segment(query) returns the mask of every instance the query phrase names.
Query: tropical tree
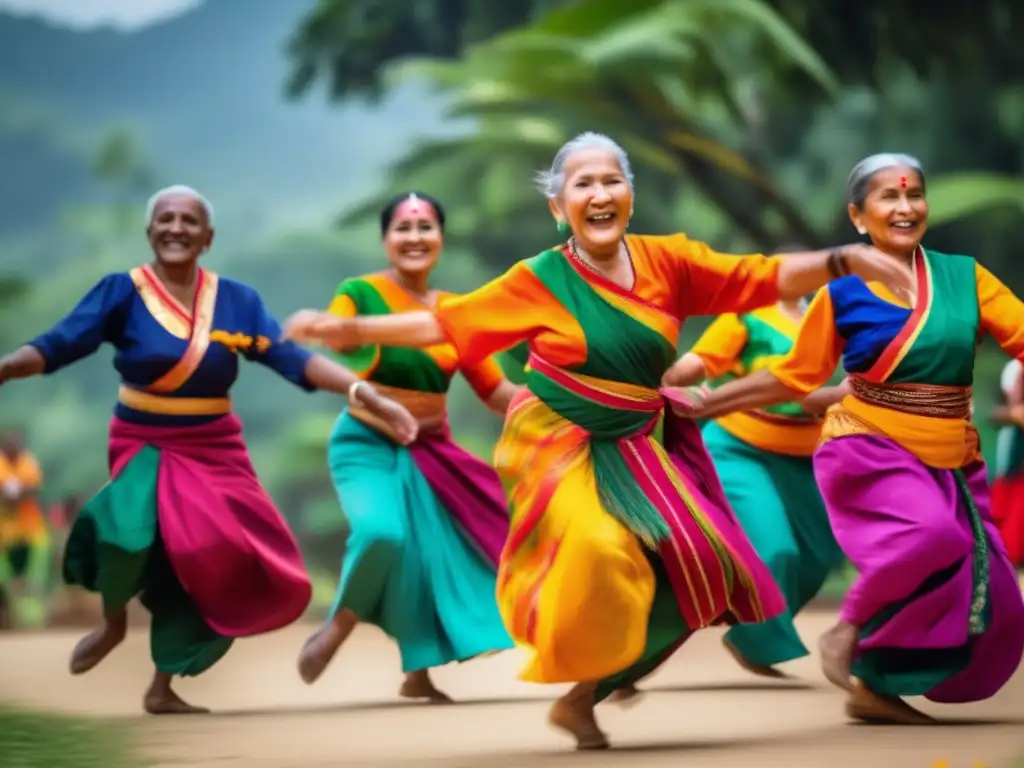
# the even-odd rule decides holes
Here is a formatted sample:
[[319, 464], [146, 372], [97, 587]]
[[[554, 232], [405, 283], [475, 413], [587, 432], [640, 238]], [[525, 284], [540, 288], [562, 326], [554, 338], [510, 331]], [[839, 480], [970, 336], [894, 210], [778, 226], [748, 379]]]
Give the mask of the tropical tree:
[[693, 182], [705, 197], [726, 214], [748, 243], [765, 249], [794, 238], [813, 246], [820, 238], [817, 232], [772, 181], [770, 170], [751, 157], [746, 144], [755, 120], [750, 95], [764, 76], [743, 53], [751, 38], [765, 38], [793, 66], [800, 66], [822, 94], [834, 93], [838, 85], [821, 58], [760, 0], [642, 0], [626, 5], [610, 0], [589, 0], [559, 8], [530, 26], [508, 32], [468, 49], [460, 61], [417, 60], [395, 66], [392, 81], [423, 77], [437, 84], [448, 100], [451, 119], [469, 119], [477, 128], [467, 136], [424, 142], [396, 169], [403, 177], [434, 167], [465, 181], [461, 204], [468, 203], [478, 227], [503, 238], [502, 222], [519, 228], [524, 209], [538, 210], [522, 177], [532, 168], [540, 167], [566, 138], [584, 127], [612, 133], [642, 168], [650, 183], [645, 205], [661, 200], [664, 214], [636, 224], [650, 231], [663, 229], [671, 220], [682, 178]]
[[323, 0], [305, 16], [290, 40], [288, 48], [293, 64], [286, 91], [292, 97], [303, 96], [319, 80], [326, 80], [330, 97], [335, 100], [357, 96], [375, 102], [387, 91], [381, 75], [385, 68], [413, 55], [452, 60], [460, 57], [467, 47], [507, 30], [529, 23], [555, 7], [566, 4], [566, 0], [519, 0], [507, 4], [482, 0], [423, 0], [383, 3], [378, 0]]
[[[916, 3], [887, 0], [863, 0], [838, 6], [833, 3], [808, 3], [803, 0], [764, 0], [817, 51], [844, 82], [883, 88], [893, 68], [908, 64], [920, 78], [952, 77], [977, 83], [1016, 84], [1024, 75], [1024, 60], [1018, 55], [1020, 38], [1024, 35], [1024, 15], [1017, 13], [1013, 0], [979, 0], [968, 4], [953, 0], [932, 0], [925, 14], [917, 10]], [[293, 64], [287, 92], [294, 97], [306, 95], [316, 82], [325, 82], [330, 99], [338, 101], [354, 97], [377, 99], [388, 89], [382, 74], [389, 66], [413, 56], [454, 61], [471, 47], [507, 31], [532, 23], [554, 9], [573, 5], [579, 0], [527, 0], [504, 4], [473, 0], [426, 0], [386, 3], [375, 0], [323, 0], [303, 18], [290, 40], [289, 51]], [[799, 69], [781, 69], [780, 85], [806, 99], [806, 78]], [[760, 52], [774, 57], [771, 45]], [[629, 3], [613, 3], [625, 9]]]
[[[681, 211], [708, 200], [725, 215], [733, 235], [715, 240], [725, 246], [770, 248], [785, 240], [816, 246], [851, 236], [838, 195], [849, 163], [886, 141], [875, 126], [898, 125], [901, 142], [908, 136], [907, 119], [958, 97], [949, 88], [928, 86], [915, 77], [914, 68], [928, 65], [921, 59], [891, 70], [885, 93], [859, 87], [839, 90], [828, 66], [770, 6], [757, 0], [648, 0], [627, 5], [610, 0], [584, 0], [555, 10], [537, 22], [468, 48], [462, 60], [410, 59], [389, 69], [387, 83], [423, 78], [436, 84], [448, 100], [450, 119], [467, 123], [470, 129], [451, 138], [424, 140], [394, 167], [394, 186], [430, 182], [447, 191], [462, 219], [452, 224], [452, 238], [499, 266], [551, 243], [551, 221], [530, 190], [529, 173], [547, 162], [555, 147], [581, 128], [600, 128], [618, 137], [642, 171], [644, 204], [638, 211], [637, 228], [647, 231], [677, 230]], [[1011, 178], [975, 175], [933, 180], [936, 224], [994, 205], [1019, 204], [1018, 183]], [[934, 156], [943, 171], [959, 149], [972, 153], [981, 167], [1006, 168], [1007, 148], [993, 145], [990, 156], [952, 120], [947, 131], [933, 128], [928, 135], [942, 144]], [[794, 100], [794, 72], [816, 88]], [[380, 203], [375, 198], [343, 220], [355, 222]], [[975, 205], [964, 202], [963, 193], [977, 186], [985, 189]], [[836, 190], [835, 195], [801, 194], [806, 188]]]

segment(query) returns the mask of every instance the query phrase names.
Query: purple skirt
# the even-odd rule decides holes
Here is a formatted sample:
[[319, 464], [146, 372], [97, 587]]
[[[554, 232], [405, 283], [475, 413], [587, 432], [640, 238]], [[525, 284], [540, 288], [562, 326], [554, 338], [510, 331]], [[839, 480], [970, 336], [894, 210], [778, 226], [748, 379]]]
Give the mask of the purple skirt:
[[878, 693], [904, 696], [921, 695], [938, 702], [969, 702], [990, 698], [1013, 676], [1024, 654], [1024, 598], [1005, 548], [992, 519], [985, 465], [979, 462], [957, 471], [929, 468], [895, 442], [879, 436], [858, 435], [833, 439], [818, 449], [814, 457], [815, 475], [824, 498], [836, 539], [859, 574], [843, 602], [840, 618], [862, 629], [852, 672]]

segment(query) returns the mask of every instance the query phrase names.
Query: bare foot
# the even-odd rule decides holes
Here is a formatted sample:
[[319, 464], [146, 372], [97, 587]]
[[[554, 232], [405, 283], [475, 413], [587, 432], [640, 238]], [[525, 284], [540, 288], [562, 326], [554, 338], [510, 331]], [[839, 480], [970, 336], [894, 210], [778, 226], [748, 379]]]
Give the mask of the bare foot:
[[554, 702], [548, 717], [549, 724], [572, 735], [577, 741], [577, 750], [601, 750], [610, 748], [606, 735], [599, 729], [594, 712], [594, 690], [596, 686], [592, 684], [579, 683], [565, 695]]
[[145, 711], [150, 714], [157, 715], [175, 714], [179, 715], [198, 714], [206, 714], [211, 711], [207, 708], [190, 705], [182, 699], [172, 690], [171, 683], [172, 677], [167, 673], [156, 671], [150, 686], [145, 695], [143, 701]]
[[149, 691], [145, 696], [143, 703], [146, 712], [153, 715], [178, 714], [207, 714], [211, 711], [207, 708], [191, 705], [184, 701], [172, 689], [160, 692]]
[[919, 711], [898, 697], [879, 694], [869, 689], [861, 680], [854, 678], [845, 707], [846, 715], [852, 719], [873, 724], [923, 725], [931, 725], [936, 723], [935, 719]]
[[299, 655], [298, 664], [299, 675], [305, 683], [312, 684], [321, 676], [337, 652], [344, 643], [358, 623], [358, 618], [351, 611], [346, 609], [336, 614], [331, 621], [322, 627], [307, 639]]
[[415, 699], [425, 699], [432, 703], [452, 703], [452, 699], [448, 695], [436, 688], [430, 678], [427, 670], [418, 670], [414, 672], [408, 673], [399, 691], [399, 695], [404, 698]]
[[127, 626], [125, 618], [117, 617], [107, 622], [102, 628], [92, 631], [79, 640], [72, 653], [69, 668], [72, 675], [81, 675], [95, 667], [112, 651], [123, 641], [126, 635]]
[[303, 646], [298, 659], [298, 671], [301, 678], [306, 684], [311, 684], [319, 678], [328, 666], [340, 646], [332, 637], [329, 627], [322, 627], [307, 639]]
[[607, 702], [619, 705], [625, 708], [631, 708], [640, 702], [643, 697], [644, 692], [639, 689], [636, 685], [631, 684], [613, 691], [607, 698]]
[[747, 671], [755, 675], [771, 679], [791, 679], [791, 676], [779, 670], [772, 666], [758, 664], [749, 660], [729, 641], [727, 637], [723, 637], [723, 645], [738, 664]]
[[819, 642], [822, 670], [828, 680], [841, 689], [852, 692], [851, 670], [852, 658], [857, 641], [858, 631], [854, 625], [844, 622], [840, 622], [822, 635]]

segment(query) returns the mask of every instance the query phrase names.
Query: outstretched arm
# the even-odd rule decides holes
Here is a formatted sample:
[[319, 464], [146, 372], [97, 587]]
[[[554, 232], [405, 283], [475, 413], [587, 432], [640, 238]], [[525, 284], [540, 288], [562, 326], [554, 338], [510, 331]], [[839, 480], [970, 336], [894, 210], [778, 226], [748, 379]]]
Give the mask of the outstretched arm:
[[842, 246], [835, 249], [781, 254], [770, 257], [758, 254], [734, 255], [718, 253], [702, 242], [690, 240], [683, 235], [669, 237], [669, 248], [676, 253], [683, 274], [680, 316], [741, 313], [772, 304], [779, 300], [793, 300], [812, 293], [832, 280], [847, 274], [859, 275], [865, 282], [877, 281], [884, 283], [899, 296], [908, 296], [913, 289], [914, 279], [907, 267], [870, 246], [858, 244]]
[[662, 381], [663, 386], [676, 386], [680, 387], [698, 384], [706, 379], [713, 379], [723, 375], [733, 368], [748, 339], [748, 332], [746, 327], [737, 315], [731, 313], [720, 316], [708, 327], [689, 352], [685, 353], [664, 375]]
[[491, 410], [500, 415], [505, 414], [511, 401], [520, 388], [506, 378], [501, 366], [496, 357], [492, 356], [475, 365], [461, 367], [461, 372], [478, 397]]
[[749, 410], [791, 401], [801, 401], [828, 381], [838, 367], [844, 343], [835, 331], [833, 310], [829, 291], [821, 290], [809, 307], [790, 353], [777, 364], [721, 386], [706, 396], [702, 405], [689, 414], [696, 418], [717, 418], [731, 412]]
[[101, 279], [81, 300], [72, 311], [48, 331], [10, 354], [0, 358], [0, 382], [52, 373], [96, 352], [104, 341], [116, 342], [124, 323], [125, 305], [135, 288], [128, 274], [112, 274]]
[[322, 312], [304, 310], [293, 315], [285, 324], [285, 338], [303, 342], [318, 341], [337, 349], [376, 344], [387, 346], [426, 347], [445, 342], [453, 344], [463, 365], [473, 365], [496, 353], [512, 347], [529, 338], [543, 326], [546, 311], [565, 310], [553, 300], [545, 287], [524, 263], [520, 262], [506, 273], [473, 292], [441, 300], [434, 310], [381, 316], [337, 317]]

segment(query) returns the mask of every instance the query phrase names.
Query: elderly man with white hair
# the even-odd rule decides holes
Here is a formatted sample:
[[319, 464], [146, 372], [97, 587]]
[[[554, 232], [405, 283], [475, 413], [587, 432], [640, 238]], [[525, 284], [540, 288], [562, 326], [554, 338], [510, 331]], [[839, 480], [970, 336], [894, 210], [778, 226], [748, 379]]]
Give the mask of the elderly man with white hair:
[[341, 365], [281, 339], [280, 327], [254, 289], [200, 267], [198, 261], [214, 242], [213, 209], [205, 197], [189, 187], [173, 186], [156, 193], [147, 204], [146, 232], [154, 257], [151, 263], [103, 277], [62, 321], [0, 361], [0, 385], [13, 379], [50, 374], [96, 352], [105, 341], [115, 348], [114, 365], [120, 379], [109, 444], [110, 481], [81, 511], [70, 534], [63, 562], [64, 580], [102, 595], [105, 624], [79, 641], [69, 662], [72, 674], [88, 672], [122, 641], [126, 633], [126, 604], [137, 595], [152, 615], [151, 646], [156, 672], [143, 702], [151, 714], [200, 712], [172, 691], [172, 677], [199, 675], [224, 655], [235, 638], [276, 630], [300, 618], [310, 601], [311, 585], [295, 539], [254, 472], [230, 396], [241, 358], [260, 363], [301, 388], [346, 393], [358, 382], [360, 404], [391, 425], [404, 441], [416, 438], [417, 423], [405, 408], [383, 397]]

